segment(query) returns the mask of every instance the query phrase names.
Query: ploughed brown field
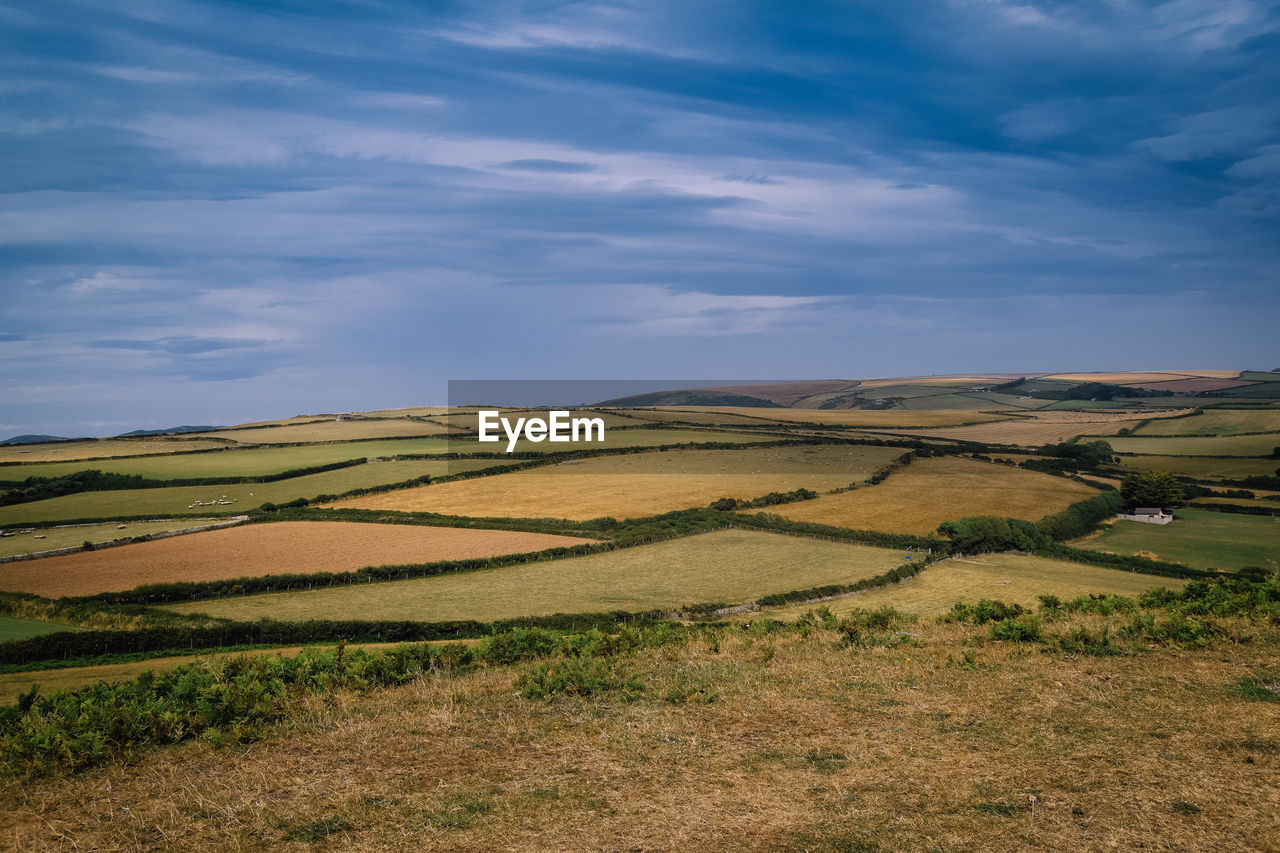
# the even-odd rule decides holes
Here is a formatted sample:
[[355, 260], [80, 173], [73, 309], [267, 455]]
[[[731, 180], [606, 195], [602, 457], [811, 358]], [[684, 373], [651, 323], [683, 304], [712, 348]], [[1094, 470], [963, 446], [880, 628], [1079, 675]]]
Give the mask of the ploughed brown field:
[[32, 593], [53, 598], [132, 589], [142, 585], [171, 582], [194, 582], [276, 574], [349, 571], [372, 565], [393, 565], [505, 555], [587, 543], [587, 539], [525, 532], [343, 522], [279, 522], [238, 527], [112, 548], [0, 565], [0, 590]]

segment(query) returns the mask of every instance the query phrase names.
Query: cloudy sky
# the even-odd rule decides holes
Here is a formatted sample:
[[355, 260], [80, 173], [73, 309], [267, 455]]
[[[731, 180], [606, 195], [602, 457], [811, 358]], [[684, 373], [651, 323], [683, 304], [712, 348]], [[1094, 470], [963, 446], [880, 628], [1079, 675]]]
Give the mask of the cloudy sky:
[[1280, 3], [1259, 0], [851, 2], [334, 2], [0, 1], [0, 433], [110, 434], [126, 429], [441, 402], [447, 378], [857, 377], [974, 371], [1280, 367]]

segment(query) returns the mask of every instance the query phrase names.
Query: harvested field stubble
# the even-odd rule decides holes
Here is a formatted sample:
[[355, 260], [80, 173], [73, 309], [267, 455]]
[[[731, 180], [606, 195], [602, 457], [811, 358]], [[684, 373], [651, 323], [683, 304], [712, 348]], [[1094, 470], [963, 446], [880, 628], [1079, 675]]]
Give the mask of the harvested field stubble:
[[580, 463], [538, 468], [490, 477], [434, 485], [350, 499], [333, 505], [340, 507], [438, 512], [477, 517], [550, 517], [582, 520], [606, 516], [630, 518], [707, 505], [720, 497], [751, 499], [772, 492], [806, 488], [821, 492], [863, 481], [871, 474], [905, 452], [903, 448], [846, 446], [796, 446], [753, 449], [657, 452], [588, 459]]
[[127, 590], [145, 584], [211, 580], [288, 573], [341, 572], [373, 565], [421, 563], [535, 551], [587, 542], [580, 538], [523, 532], [341, 522], [281, 522], [243, 526], [101, 550], [0, 565], [0, 589], [55, 597], [89, 595], [100, 592]]
[[1073, 502], [1098, 494], [1095, 489], [1070, 480], [1013, 467], [952, 457], [917, 460], [878, 485], [769, 509], [789, 519], [847, 527], [924, 535], [933, 533], [941, 522], [971, 515], [995, 515], [1033, 520], [1060, 511]]

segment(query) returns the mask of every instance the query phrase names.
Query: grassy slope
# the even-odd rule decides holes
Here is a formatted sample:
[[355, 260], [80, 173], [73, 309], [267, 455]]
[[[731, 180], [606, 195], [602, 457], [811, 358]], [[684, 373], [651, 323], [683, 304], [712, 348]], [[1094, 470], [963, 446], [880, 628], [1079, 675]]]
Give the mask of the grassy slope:
[[1119, 466], [1127, 470], [1157, 470], [1203, 478], [1239, 478], [1252, 475], [1272, 475], [1280, 466], [1280, 460], [1249, 457], [1225, 457], [1221, 458], [1188, 456], [1135, 456], [1131, 457], [1120, 457]]
[[1158, 554], [1160, 559], [1181, 562], [1196, 568], [1213, 568], [1236, 569], [1246, 565], [1266, 566], [1269, 560], [1280, 561], [1280, 519], [1270, 517], [1241, 515], [1191, 509], [1178, 509], [1175, 522], [1167, 525], [1155, 525], [1138, 522], [1118, 521], [1103, 531], [1075, 544], [1095, 550], [1126, 554], [1148, 551]]
[[[57, 623], [0, 615], [0, 642], [5, 642], [52, 633], [77, 629], [73, 627]], [[0, 694], [3, 701], [8, 699], [8, 694]]]
[[194, 527], [217, 520], [212, 518], [207, 520], [195, 519], [186, 519], [150, 522], [130, 522], [122, 531], [116, 523], [56, 528], [45, 528], [0, 539], [0, 556], [9, 556], [81, 545], [85, 540], [98, 544], [122, 538], [126, 538], [166, 531]]
[[365, 508], [456, 513], [469, 516], [592, 518], [604, 516], [628, 518], [705, 505], [720, 497], [754, 498], [775, 491], [788, 491], [804, 487], [820, 492], [862, 481], [903, 452], [900, 448], [800, 446], [728, 451], [674, 451], [592, 459], [576, 464], [534, 469], [487, 478], [436, 485], [351, 499], [337, 505]]
[[[500, 460], [457, 460], [443, 461], [419, 460], [396, 462], [377, 462], [270, 483], [195, 487], [176, 487], [84, 493], [0, 508], [0, 525], [13, 525], [40, 521], [144, 515], [164, 516], [169, 514], [195, 512], [226, 515], [240, 514], [265, 502], [282, 503], [296, 498], [339, 493], [349, 490], [404, 481], [428, 474], [435, 476], [458, 471], [466, 467], [480, 468], [504, 463]], [[194, 500], [215, 500], [224, 495], [236, 501], [229, 505], [188, 508]]]
[[827, 583], [850, 582], [882, 573], [903, 562], [898, 551], [731, 529], [585, 557], [517, 565], [497, 569], [406, 581], [188, 603], [171, 609], [241, 619], [265, 616], [289, 620], [329, 618], [441, 620], [458, 619], [489, 620], [559, 612], [634, 611], [707, 602], [739, 603], [767, 594]]
[[[1264, 456], [1270, 454], [1275, 447], [1280, 445], [1280, 432], [1270, 434], [1209, 437], [1187, 437], [1105, 436], [1116, 451], [1143, 454], [1158, 454], [1204, 456]], [[1182, 424], [1187, 422], [1179, 420], [1175, 422]]]
[[228, 450], [217, 452], [108, 460], [86, 463], [56, 463], [0, 468], [0, 479], [17, 480], [33, 476], [48, 477], [65, 475], [88, 468], [127, 474], [137, 474], [153, 479], [253, 476], [269, 475], [289, 470], [321, 465], [363, 457], [369, 459], [404, 454], [442, 453], [449, 451], [449, 442], [443, 439], [418, 439], [303, 445], [291, 447]]
[[[1275, 791], [1280, 790], [1280, 703], [1248, 700], [1231, 686], [1244, 676], [1276, 677], [1274, 630], [1245, 645], [1222, 643], [1207, 649], [1160, 649], [1111, 658], [1045, 655], [1032, 647], [980, 641], [981, 630], [918, 624], [915, 645], [843, 649], [835, 632], [816, 630], [805, 637], [739, 633], [641, 653], [615, 662], [646, 686], [634, 702], [607, 696], [528, 700], [513, 687], [518, 668], [496, 667], [463, 677], [430, 675], [409, 686], [313, 702], [277, 739], [221, 750], [199, 742], [158, 750], [141, 759], [70, 778], [15, 784], [0, 793], [16, 805], [0, 828], [0, 845], [12, 849], [140, 849], [179, 839], [183, 850], [408, 850], [465, 853], [500, 850], [622, 851], [734, 850], [743, 853], [956, 850], [1266, 850], [1280, 837]], [[966, 649], [974, 664], [956, 665]]]
[[1226, 435], [1264, 431], [1280, 432], [1280, 410], [1222, 410], [1207, 410], [1204, 414], [1189, 418], [1155, 420], [1137, 431], [1137, 435]]
[[1071, 503], [1098, 494], [1095, 490], [1070, 480], [1011, 467], [958, 458], [922, 459], [895, 473], [879, 485], [767, 509], [788, 518], [855, 528], [919, 534], [931, 534], [941, 522], [969, 515], [992, 514], [1033, 520], [1061, 510]]
[[[856, 608], [871, 609], [887, 605], [904, 612], [927, 616], [942, 615], [957, 601], [972, 603], [984, 599], [995, 599], [1030, 607], [1038, 606], [1038, 595], [1055, 595], [1066, 600], [1093, 593], [1105, 593], [1134, 596], [1152, 587], [1181, 588], [1185, 581], [1016, 554], [993, 554], [944, 561], [931, 566], [920, 575], [899, 583], [827, 602], [825, 606], [837, 614], [845, 614]], [[799, 605], [770, 611], [762, 615], [785, 619], [796, 618], [816, 605]]]

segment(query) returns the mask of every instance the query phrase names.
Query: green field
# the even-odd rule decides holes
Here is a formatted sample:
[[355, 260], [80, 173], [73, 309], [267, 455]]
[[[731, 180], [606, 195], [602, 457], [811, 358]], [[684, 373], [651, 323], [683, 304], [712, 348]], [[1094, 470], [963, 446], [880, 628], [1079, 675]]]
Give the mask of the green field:
[[1129, 456], [1119, 458], [1119, 466], [1126, 470], [1158, 470], [1201, 478], [1239, 478], [1254, 475], [1273, 475], [1280, 466], [1280, 460], [1254, 457], [1224, 457], [1220, 458], [1189, 456]]
[[0, 539], [0, 557], [78, 546], [87, 541], [97, 544], [119, 539], [199, 526], [216, 521], [218, 519], [175, 519], [162, 521], [130, 522], [121, 529], [119, 524], [112, 523], [36, 529]]
[[171, 609], [237, 619], [272, 618], [286, 620], [325, 619], [490, 620], [529, 615], [620, 610], [635, 611], [707, 602], [740, 603], [766, 594], [830, 583], [847, 583], [882, 573], [902, 563], [902, 552], [753, 531], [733, 530], [709, 533], [602, 554], [414, 580], [338, 587], [322, 590], [192, 602]]
[[[991, 599], [1033, 607], [1038, 606], [1038, 595], [1055, 595], [1065, 601], [1093, 593], [1107, 593], [1131, 596], [1139, 594], [1152, 587], [1180, 588], [1186, 581], [1030, 556], [1010, 554], [989, 554], [976, 557], [947, 560], [933, 565], [915, 577], [899, 583], [822, 603], [839, 616], [856, 608], [871, 609], [886, 606], [917, 615], [934, 616], [944, 614], [957, 602], [974, 603], [983, 599]], [[800, 605], [765, 611], [762, 615], [783, 619], [794, 619], [818, 605]]]
[[74, 627], [57, 623], [34, 620], [9, 616], [0, 616], [0, 642], [8, 642], [58, 632], [79, 630]]
[[[1110, 442], [1115, 451], [1140, 454], [1167, 455], [1214, 456], [1268, 456], [1280, 443], [1280, 433], [1269, 434], [1195, 437], [1123, 436], [1097, 436]], [[1188, 422], [1178, 418], [1174, 424], [1184, 425]], [[1082, 442], [1096, 436], [1082, 436]]]
[[350, 442], [271, 448], [228, 449], [197, 453], [103, 460], [90, 463], [78, 462], [47, 463], [16, 466], [0, 466], [0, 480], [16, 481], [30, 477], [50, 477], [63, 476], [88, 468], [125, 474], [138, 474], [150, 479], [261, 476], [359, 458], [387, 457], [404, 454], [448, 453], [448, 441], [442, 439], [415, 439]]
[[1252, 516], [1193, 509], [1177, 509], [1174, 521], [1166, 526], [1119, 520], [1101, 532], [1074, 543], [1075, 547], [1120, 554], [1152, 553], [1162, 560], [1182, 563], [1200, 569], [1238, 569], [1247, 565], [1267, 567], [1273, 561], [1280, 561], [1280, 519], [1266, 516]]
[[[1197, 436], [1234, 435], [1243, 433], [1280, 432], [1280, 410], [1252, 409], [1211, 409], [1202, 414], [1187, 418], [1157, 419], [1136, 431], [1135, 435], [1182, 435]], [[1275, 438], [1280, 444], [1280, 435]]]
[[[405, 481], [425, 475], [435, 476], [504, 464], [504, 460], [410, 460], [405, 461], [371, 462], [357, 466], [269, 483], [210, 486], [190, 486], [81, 493], [0, 508], [0, 526], [89, 518], [109, 518], [153, 515], [158, 517], [196, 512], [217, 515], [241, 514], [266, 502], [281, 503], [301, 497], [307, 498]], [[219, 500], [224, 495], [233, 504], [191, 507], [194, 501]]]

